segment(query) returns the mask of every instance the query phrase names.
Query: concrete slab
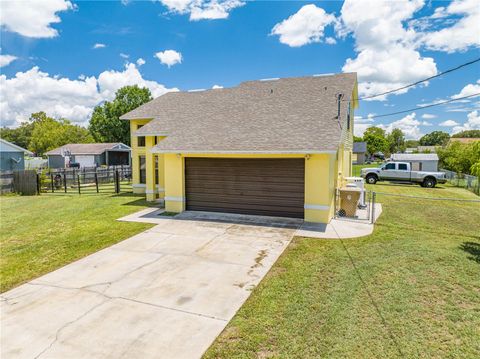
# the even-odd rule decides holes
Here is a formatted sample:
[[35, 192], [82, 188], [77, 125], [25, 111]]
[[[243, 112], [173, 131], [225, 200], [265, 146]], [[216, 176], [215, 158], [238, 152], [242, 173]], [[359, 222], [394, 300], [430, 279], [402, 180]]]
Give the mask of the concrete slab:
[[162, 217], [151, 211], [134, 220], [155, 220], [155, 227], [12, 290], [2, 296], [1, 359], [21, 358], [199, 358], [234, 315], [289, 243], [301, 222], [267, 218], [253, 219], [246, 216], [228, 216], [186, 213], [179, 218]]
[[57, 339], [42, 358], [88, 358], [92, 359], [115, 358], [196, 358], [207, 349], [211, 342], [211, 338], [215, 338], [225, 326], [225, 322], [197, 315], [189, 314], [123, 299], [114, 299], [105, 303], [68, 326], [61, 331]]
[[[355, 238], [370, 235], [374, 229], [374, 225], [367, 220], [363, 220], [343, 218], [333, 219], [327, 224], [305, 223], [295, 232], [295, 236], [323, 239], [340, 239]], [[377, 203], [375, 205], [375, 222], [382, 212], [382, 208], [381, 204]]]

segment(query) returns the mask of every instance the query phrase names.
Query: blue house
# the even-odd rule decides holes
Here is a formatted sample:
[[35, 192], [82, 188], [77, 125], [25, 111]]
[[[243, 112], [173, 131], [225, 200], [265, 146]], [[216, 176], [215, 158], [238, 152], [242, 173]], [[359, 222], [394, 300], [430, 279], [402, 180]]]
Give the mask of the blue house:
[[24, 155], [33, 155], [33, 153], [21, 147], [0, 138], [0, 171], [24, 170], [25, 166]]

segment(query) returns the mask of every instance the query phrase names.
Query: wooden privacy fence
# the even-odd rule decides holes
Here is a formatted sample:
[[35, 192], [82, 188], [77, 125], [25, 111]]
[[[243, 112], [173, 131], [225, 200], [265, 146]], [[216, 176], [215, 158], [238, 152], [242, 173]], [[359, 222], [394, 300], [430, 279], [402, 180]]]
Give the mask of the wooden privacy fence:
[[0, 172], [0, 190], [1, 194], [12, 193], [16, 193], [24, 195], [33, 195], [37, 194], [37, 176], [35, 170], [21, 170], [17, 171], [4, 171]]

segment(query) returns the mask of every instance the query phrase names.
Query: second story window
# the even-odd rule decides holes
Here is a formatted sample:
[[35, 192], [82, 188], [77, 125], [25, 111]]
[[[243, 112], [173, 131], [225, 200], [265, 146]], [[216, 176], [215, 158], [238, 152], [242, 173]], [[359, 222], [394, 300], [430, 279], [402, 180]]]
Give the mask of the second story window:
[[[138, 136], [137, 139], [137, 146], [140, 147], [145, 147], [145, 137], [143, 136]], [[142, 125], [138, 125], [137, 128], [137, 130], [141, 128], [142, 127], [144, 126]]]

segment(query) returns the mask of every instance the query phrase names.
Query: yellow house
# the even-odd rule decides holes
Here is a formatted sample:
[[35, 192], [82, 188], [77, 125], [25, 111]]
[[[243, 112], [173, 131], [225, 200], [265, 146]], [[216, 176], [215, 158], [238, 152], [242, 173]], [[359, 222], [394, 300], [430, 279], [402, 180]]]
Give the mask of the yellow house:
[[351, 175], [354, 109], [358, 106], [357, 81], [355, 72], [333, 75], [251, 81], [245, 82], [236, 87], [199, 91], [167, 93], [122, 116], [122, 119], [130, 121], [132, 144], [133, 188], [136, 193], [145, 193], [148, 201], [164, 200], [166, 212], [179, 212], [190, 210], [304, 218], [306, 221], [328, 223], [334, 214], [335, 189], [341, 184], [343, 178]]

